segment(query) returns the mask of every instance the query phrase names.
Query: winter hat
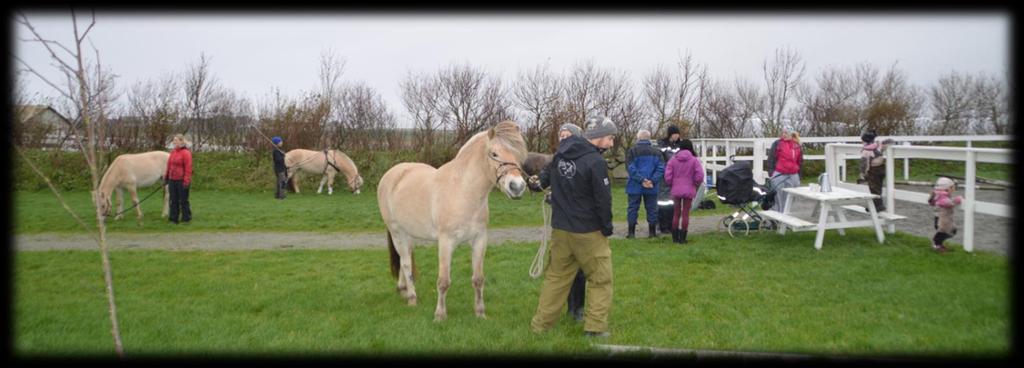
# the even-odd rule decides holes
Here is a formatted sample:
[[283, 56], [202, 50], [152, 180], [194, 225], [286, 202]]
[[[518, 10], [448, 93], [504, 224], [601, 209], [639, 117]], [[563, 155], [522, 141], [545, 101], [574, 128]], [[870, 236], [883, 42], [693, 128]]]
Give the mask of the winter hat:
[[274, 136], [272, 139], [272, 141], [275, 145], [279, 145], [282, 141], [282, 138], [278, 136]]
[[948, 190], [954, 186], [955, 182], [951, 179], [947, 177], [940, 177], [934, 185], [934, 189], [939, 190]]
[[874, 142], [876, 137], [876, 133], [873, 131], [868, 131], [861, 135], [862, 142], [869, 143], [869, 144]]
[[671, 137], [673, 133], [674, 134], [678, 134], [680, 133], [680, 129], [676, 126], [674, 125], [670, 125], [667, 129], [667, 136], [665, 137]]
[[603, 116], [598, 117], [592, 117], [587, 120], [586, 125], [586, 130], [583, 136], [587, 139], [594, 139], [617, 134], [618, 132], [617, 128], [610, 118]]
[[559, 129], [559, 132], [564, 131], [569, 131], [572, 135], [577, 136], [582, 134], [581, 129], [575, 124], [569, 123], [567, 123], [562, 125]]
[[793, 133], [791, 132], [796, 132], [793, 126], [787, 124], [782, 126], [782, 134]]

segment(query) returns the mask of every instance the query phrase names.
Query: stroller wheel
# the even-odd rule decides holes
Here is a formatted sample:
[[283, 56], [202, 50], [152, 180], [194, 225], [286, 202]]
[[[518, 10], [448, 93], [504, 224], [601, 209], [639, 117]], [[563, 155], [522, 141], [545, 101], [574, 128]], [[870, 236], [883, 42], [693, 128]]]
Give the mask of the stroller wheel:
[[749, 235], [750, 227], [750, 223], [742, 219], [733, 219], [727, 228], [730, 236], [734, 237], [738, 234]]
[[717, 229], [720, 233], [722, 231], [726, 231], [735, 217], [732, 215], [728, 215], [724, 217], [723, 217], [721, 221], [720, 220], [717, 225]]

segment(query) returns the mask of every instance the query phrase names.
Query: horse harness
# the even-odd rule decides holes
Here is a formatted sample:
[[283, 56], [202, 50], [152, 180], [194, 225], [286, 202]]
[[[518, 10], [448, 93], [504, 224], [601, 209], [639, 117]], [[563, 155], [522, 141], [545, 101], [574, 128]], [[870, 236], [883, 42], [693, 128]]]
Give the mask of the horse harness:
[[[499, 159], [492, 156], [487, 156], [491, 159], [499, 163], [498, 167], [495, 168], [496, 182], [500, 182], [503, 177], [508, 174], [509, 171], [513, 169], [518, 169], [522, 175], [523, 169], [518, 163], [512, 162], [503, 161]], [[501, 169], [507, 166], [512, 166], [512, 168], [503, 170]]]
[[[343, 172], [340, 168], [330, 161], [329, 153], [330, 149], [326, 149], [322, 152], [324, 152], [325, 160], [326, 164], [331, 166], [332, 167], [338, 172]], [[327, 168], [325, 164], [324, 170], [324, 174], [326, 174]]]

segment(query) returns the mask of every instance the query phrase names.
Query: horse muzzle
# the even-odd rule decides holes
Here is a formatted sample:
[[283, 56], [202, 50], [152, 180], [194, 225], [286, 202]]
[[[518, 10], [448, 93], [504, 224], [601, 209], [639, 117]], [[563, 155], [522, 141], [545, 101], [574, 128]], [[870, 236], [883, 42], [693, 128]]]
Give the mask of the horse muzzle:
[[527, 186], [525, 182], [522, 178], [511, 178], [507, 180], [506, 190], [506, 194], [512, 199], [520, 199], [526, 190]]

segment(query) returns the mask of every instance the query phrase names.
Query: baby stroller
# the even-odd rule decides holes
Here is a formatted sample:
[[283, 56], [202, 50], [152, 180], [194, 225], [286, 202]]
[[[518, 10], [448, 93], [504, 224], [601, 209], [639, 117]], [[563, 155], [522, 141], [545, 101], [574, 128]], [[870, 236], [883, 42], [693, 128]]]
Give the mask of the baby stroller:
[[737, 208], [735, 212], [722, 218], [718, 225], [719, 230], [726, 229], [732, 238], [737, 234], [749, 235], [750, 230], [764, 231], [777, 229], [777, 224], [775, 220], [765, 219], [756, 212], [760, 209], [769, 209], [775, 204], [775, 190], [771, 188], [771, 180], [766, 180], [766, 185], [757, 185], [753, 179], [750, 161], [741, 161], [727, 167], [718, 174], [717, 195], [721, 202]]

